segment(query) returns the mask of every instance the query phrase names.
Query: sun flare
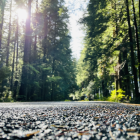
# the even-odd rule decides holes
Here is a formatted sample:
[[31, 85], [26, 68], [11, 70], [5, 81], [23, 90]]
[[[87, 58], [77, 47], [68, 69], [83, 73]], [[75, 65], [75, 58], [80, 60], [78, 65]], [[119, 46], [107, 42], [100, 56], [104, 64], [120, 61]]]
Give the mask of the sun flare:
[[25, 21], [27, 17], [27, 13], [25, 9], [18, 9], [17, 12], [19, 20], [19, 22], [24, 21]]

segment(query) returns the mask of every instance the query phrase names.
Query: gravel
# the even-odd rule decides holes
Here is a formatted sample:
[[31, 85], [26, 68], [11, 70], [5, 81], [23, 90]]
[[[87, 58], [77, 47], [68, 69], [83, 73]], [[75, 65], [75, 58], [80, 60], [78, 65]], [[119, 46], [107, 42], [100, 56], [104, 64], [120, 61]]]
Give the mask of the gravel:
[[57, 140], [71, 140], [75, 139], [86, 140], [128, 140], [140, 140], [140, 107], [136, 106], [129, 106], [116, 103], [100, 102], [41, 102], [39, 103], [0, 103], [0, 139], [34, 139], [38, 140], [42, 139]]

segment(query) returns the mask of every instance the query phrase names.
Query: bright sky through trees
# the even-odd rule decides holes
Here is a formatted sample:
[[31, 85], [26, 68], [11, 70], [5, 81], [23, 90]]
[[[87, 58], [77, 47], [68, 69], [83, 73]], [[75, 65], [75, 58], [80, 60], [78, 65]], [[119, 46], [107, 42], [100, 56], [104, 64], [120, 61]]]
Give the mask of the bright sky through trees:
[[[84, 1], [86, 0], [75, 0], [77, 1], [71, 0], [65, 0], [66, 5], [68, 8], [70, 15], [70, 20], [69, 18], [70, 24], [69, 24], [71, 36], [72, 37], [71, 44], [72, 52], [74, 53], [72, 53], [74, 58], [79, 59], [80, 57], [80, 53], [83, 47], [83, 42], [82, 42], [84, 38], [84, 32], [82, 28], [84, 27], [78, 23], [79, 19], [82, 18], [83, 15], [85, 10], [86, 10], [86, 6], [88, 2], [88, 0]], [[19, 19], [19, 22], [25, 21], [27, 17], [27, 14], [26, 10], [22, 9], [18, 9], [17, 11]], [[41, 1], [42, 0], [39, 0], [39, 4]]]
[[17, 11], [16, 11], [18, 15], [19, 21], [20, 22], [25, 21], [27, 17], [27, 13], [25, 9], [17, 9]]
[[72, 51], [73, 53], [73, 57], [77, 59], [81, 58], [80, 57], [80, 53], [83, 47], [83, 43], [84, 35], [85, 35], [83, 30], [83, 26], [78, 23], [79, 19], [83, 17], [84, 12], [85, 12], [88, 1], [89, 0], [84, 1], [86, 0], [65, 0], [66, 4], [66, 5], [68, 8], [70, 15], [70, 26], [69, 24], [70, 28], [70, 31], [72, 39], [71, 44]]

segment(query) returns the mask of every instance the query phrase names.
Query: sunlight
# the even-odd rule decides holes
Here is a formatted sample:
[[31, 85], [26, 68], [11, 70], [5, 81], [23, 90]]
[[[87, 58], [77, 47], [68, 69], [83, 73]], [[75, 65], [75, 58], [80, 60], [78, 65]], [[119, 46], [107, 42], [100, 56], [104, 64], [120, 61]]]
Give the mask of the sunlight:
[[25, 21], [27, 17], [27, 13], [25, 9], [17, 9], [18, 19], [19, 17], [19, 22]]

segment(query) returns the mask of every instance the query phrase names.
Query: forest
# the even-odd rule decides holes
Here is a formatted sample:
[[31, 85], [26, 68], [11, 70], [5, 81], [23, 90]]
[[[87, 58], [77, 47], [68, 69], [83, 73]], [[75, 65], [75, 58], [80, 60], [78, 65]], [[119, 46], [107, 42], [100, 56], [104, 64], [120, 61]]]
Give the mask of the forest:
[[[55, 101], [78, 100], [82, 100], [86, 101], [93, 100], [99, 100], [140, 103], [140, 34], [140, 1], [136, 0], [89, 0], [86, 11], [84, 11], [83, 17], [79, 20], [78, 24], [82, 25], [85, 35], [83, 43], [83, 49], [79, 60], [73, 57], [70, 44], [72, 38], [70, 33], [70, 29], [68, 25], [70, 16], [68, 7], [65, 6], [65, 1], [63, 0], [0, 0], [0, 102], [17, 101]], [[23, 10], [28, 14], [24, 14]]]
[[[67, 24], [69, 17], [67, 13], [67, 9], [64, 5], [63, 0], [42, 0], [42, 2], [29, 0], [1, 0], [0, 3], [1, 12], [0, 16], [0, 48], [1, 52], [0, 69], [0, 97], [1, 101], [6, 101], [10, 100], [17, 101], [48, 101], [63, 100], [68, 98], [68, 93], [74, 92], [73, 91], [76, 87], [74, 69], [75, 63], [73, 58], [72, 60], [70, 45], [71, 36], [70, 36]], [[22, 17], [27, 16], [20, 10], [26, 10], [28, 15], [25, 21]]]

